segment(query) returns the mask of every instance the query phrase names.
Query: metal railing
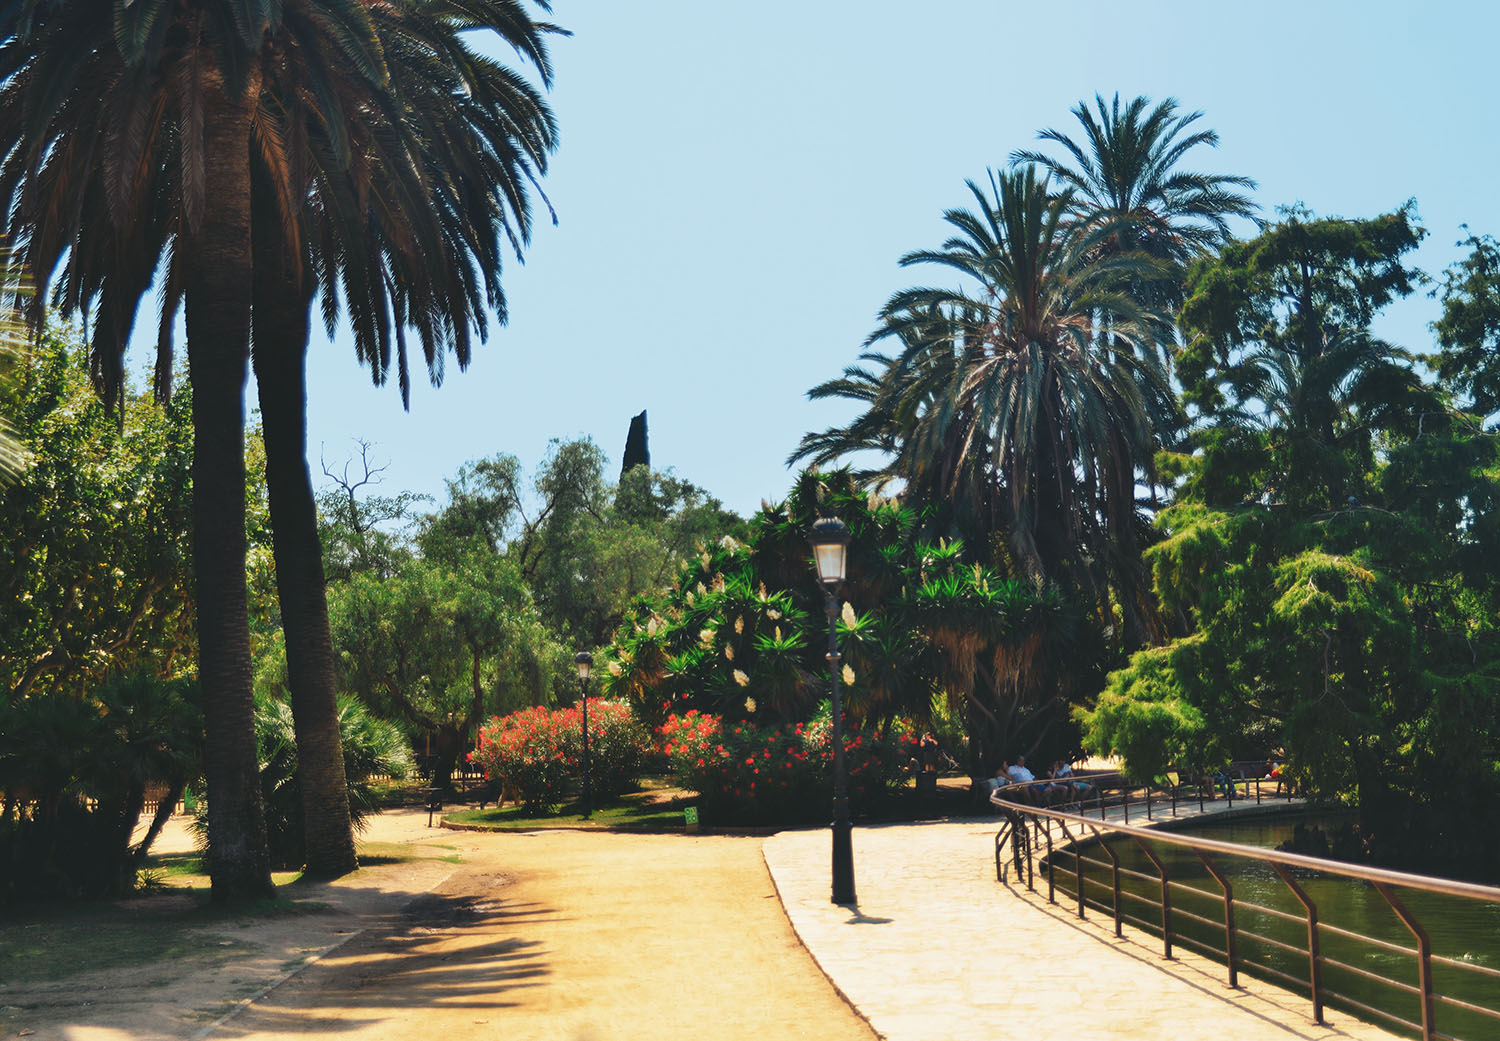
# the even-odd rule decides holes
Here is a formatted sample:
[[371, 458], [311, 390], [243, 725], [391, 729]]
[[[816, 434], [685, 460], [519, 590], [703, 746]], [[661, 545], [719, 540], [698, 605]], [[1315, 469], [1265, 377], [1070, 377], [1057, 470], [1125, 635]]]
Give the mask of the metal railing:
[[[1500, 1036], [1500, 970], [1474, 961], [1436, 954], [1424, 923], [1398, 895], [1396, 889], [1436, 894], [1492, 907], [1486, 913], [1500, 912], [1500, 888], [1362, 866], [1211, 839], [1197, 838], [1127, 823], [1131, 808], [1153, 820], [1153, 808], [1178, 810], [1176, 787], [1137, 786], [1117, 778], [1076, 778], [1093, 783], [1089, 790], [1072, 789], [1080, 799], [1048, 807], [1042, 791], [1059, 782], [1042, 781], [1005, 787], [991, 794], [991, 802], [1006, 813], [995, 841], [997, 881], [1008, 884], [1007, 859], [1016, 871], [1016, 881], [1034, 893], [1038, 870], [1045, 876], [1048, 902], [1056, 903], [1057, 875], [1072, 881], [1079, 919], [1091, 908], [1111, 915], [1116, 937], [1126, 922], [1161, 937], [1164, 957], [1171, 959], [1174, 943], [1225, 963], [1229, 987], [1238, 987], [1241, 971], [1309, 995], [1315, 1022], [1324, 1024], [1324, 1006], [1330, 1001], [1355, 1014], [1413, 1032], [1427, 1041], [1479, 1041]], [[1352, 879], [1376, 890], [1415, 943], [1409, 946], [1321, 920], [1309, 879]], [[1248, 861], [1269, 866], [1301, 911], [1296, 914], [1237, 896], [1228, 863], [1244, 867]], [[1343, 978], [1383, 986], [1412, 1000], [1420, 1016], [1414, 1020], [1331, 987], [1326, 969]], [[1190, 851], [1215, 888], [1193, 885], [1168, 867], [1166, 849]], [[1244, 913], [1305, 928], [1305, 943], [1246, 928]], [[1122, 838], [1140, 851], [1152, 868], [1150, 873], [1125, 866], [1111, 841]], [[1401, 979], [1375, 971], [1394, 955], [1415, 960], [1413, 978]], [[1278, 952], [1307, 965], [1302, 980], [1255, 952]], [[1463, 1029], [1484, 1031], [1463, 1036], [1438, 1030], [1439, 1010]], [[1211, 917], [1183, 905], [1200, 901], [1218, 909]], [[1336, 958], [1326, 950], [1326, 940], [1339, 945]], [[1444, 979], [1435, 983], [1434, 968], [1441, 969]], [[1222, 936], [1222, 947], [1204, 936]]]

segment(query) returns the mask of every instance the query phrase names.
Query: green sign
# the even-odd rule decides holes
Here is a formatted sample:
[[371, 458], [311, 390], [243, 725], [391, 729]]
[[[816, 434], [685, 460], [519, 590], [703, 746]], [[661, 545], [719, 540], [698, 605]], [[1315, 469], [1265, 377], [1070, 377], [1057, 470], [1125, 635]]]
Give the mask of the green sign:
[[689, 806], [684, 809], [685, 824], [689, 826], [696, 826], [699, 822], [698, 810], [696, 806]]

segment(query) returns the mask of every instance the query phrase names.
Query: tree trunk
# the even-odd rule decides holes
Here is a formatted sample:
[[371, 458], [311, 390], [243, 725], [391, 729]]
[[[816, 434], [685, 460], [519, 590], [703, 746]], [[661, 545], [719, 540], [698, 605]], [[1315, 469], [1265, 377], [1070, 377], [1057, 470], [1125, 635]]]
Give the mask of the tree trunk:
[[251, 295], [249, 136], [251, 82], [244, 95], [229, 97], [212, 56], [204, 55], [209, 68], [203, 145], [204, 179], [208, 195], [198, 227], [186, 229], [184, 262], [189, 373], [193, 389], [194, 457], [194, 567], [200, 675], [205, 720], [210, 872], [215, 902], [274, 895], [259, 782], [253, 704], [246, 579], [245, 468], [243, 428]]
[[338, 877], [358, 868], [338, 721], [336, 678], [315, 502], [306, 457], [306, 352], [308, 341], [310, 296], [296, 250], [281, 228], [272, 193], [261, 190], [254, 199], [271, 205], [259, 222], [254, 257], [254, 364], [262, 416], [276, 576], [283, 623], [303, 814], [306, 875], [323, 878]]
[[182, 797], [186, 787], [186, 779], [184, 775], [180, 775], [169, 783], [167, 791], [159, 802], [147, 832], [130, 853], [132, 867], [137, 870], [143, 866], [152, 846], [171, 816], [176, 804]]

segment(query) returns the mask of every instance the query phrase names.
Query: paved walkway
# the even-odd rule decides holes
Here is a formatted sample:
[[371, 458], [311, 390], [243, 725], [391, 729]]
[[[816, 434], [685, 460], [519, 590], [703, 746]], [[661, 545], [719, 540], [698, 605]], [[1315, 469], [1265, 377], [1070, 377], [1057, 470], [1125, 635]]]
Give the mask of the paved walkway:
[[[1393, 1041], [1393, 1036], [1334, 1011], [1325, 1027], [1312, 1025], [1304, 998], [1251, 980], [1230, 991], [1220, 966], [1184, 951], [1164, 962], [1156, 939], [1129, 930], [1117, 941], [1098, 914], [1081, 924], [1072, 910], [994, 881], [994, 819], [857, 827], [853, 839], [859, 904], [855, 912], [829, 904], [830, 844], [826, 829], [782, 833], [768, 838], [556, 832], [490, 834], [428, 830], [424, 814], [402, 810], [375, 818], [370, 838], [428, 851], [414, 861], [390, 860], [300, 895], [322, 910], [306, 915], [216, 925], [250, 960], [146, 967], [169, 974], [146, 989], [96, 986], [73, 1008], [37, 1019], [52, 996], [0, 986], [1, 1037], [22, 1029], [39, 1041], [165, 1041], [286, 1038], [334, 1034], [348, 1041], [406, 1041], [415, 1036], [559, 1041], [817, 1037], [823, 1041], [962, 1041], [1060, 1033], [1091, 1039], [1229, 1038], [1280, 1041]], [[203, 1019], [207, 997], [246, 993], [257, 995], [226, 1016], [222, 1005]]]
[[858, 904], [855, 912], [830, 904], [830, 840], [827, 830], [784, 832], [766, 839], [763, 854], [796, 932], [828, 977], [881, 1035], [891, 1041], [992, 1041], [1001, 1037], [1065, 1034], [1072, 1037], [1151, 1041], [1167, 1038], [1394, 1041], [1396, 1036], [1331, 1010], [1326, 1027], [1312, 1024], [1306, 999], [1241, 976], [1241, 989], [1227, 988], [1222, 966], [1179, 949], [1173, 962], [1161, 959], [1159, 940], [1130, 930], [1118, 941], [1096, 915], [1083, 924], [1069, 908], [1046, 904], [1045, 887], [1037, 897], [995, 881], [993, 847], [998, 820], [855, 827], [854, 850]]

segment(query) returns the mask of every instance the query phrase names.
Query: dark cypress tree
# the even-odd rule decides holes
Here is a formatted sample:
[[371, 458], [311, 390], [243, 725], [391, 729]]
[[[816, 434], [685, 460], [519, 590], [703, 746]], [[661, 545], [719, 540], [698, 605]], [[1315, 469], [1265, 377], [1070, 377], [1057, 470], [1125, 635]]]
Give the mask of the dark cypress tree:
[[625, 447], [621, 473], [622, 477], [637, 465], [645, 465], [649, 470], [650, 464], [647, 429], [647, 413], [644, 409], [641, 413], [632, 418]]

